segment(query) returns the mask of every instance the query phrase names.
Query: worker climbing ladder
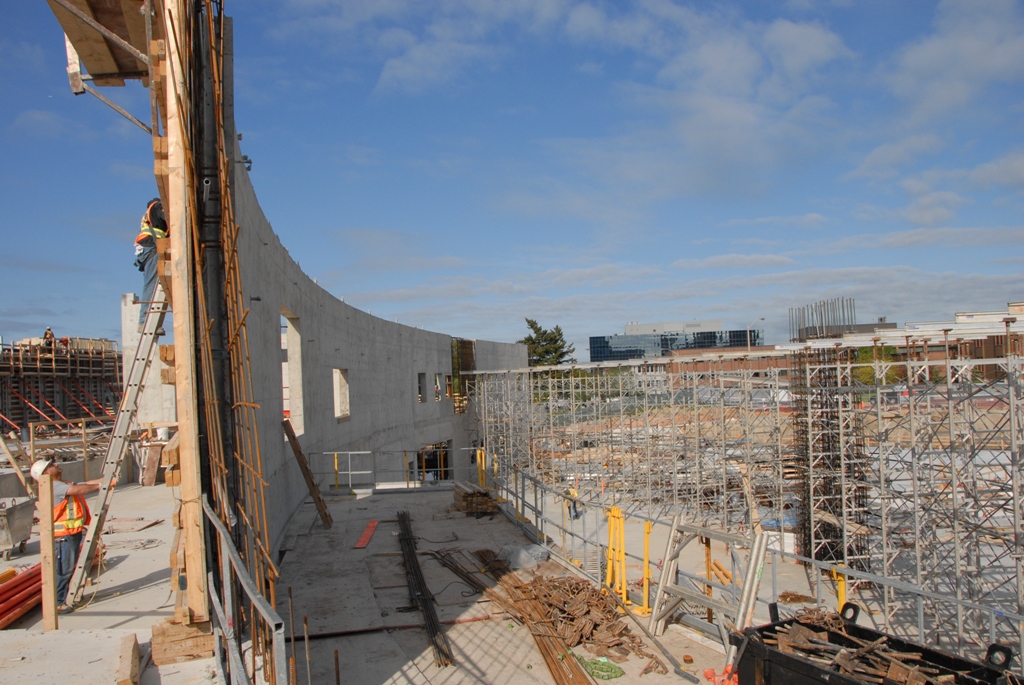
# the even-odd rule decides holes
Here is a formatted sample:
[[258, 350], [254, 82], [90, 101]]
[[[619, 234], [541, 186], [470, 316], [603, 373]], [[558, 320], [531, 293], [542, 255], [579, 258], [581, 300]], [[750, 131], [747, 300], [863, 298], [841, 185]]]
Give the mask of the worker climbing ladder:
[[95, 554], [100, 532], [103, 528], [113, 493], [112, 483], [118, 479], [130, 436], [137, 417], [138, 403], [157, 345], [157, 340], [162, 333], [163, 321], [168, 308], [163, 284], [158, 282], [146, 316], [140, 341], [127, 378], [125, 391], [118, 410], [103, 466], [99, 494], [100, 506], [93, 513], [69, 587], [67, 603], [71, 605], [80, 600], [85, 586], [84, 582]]

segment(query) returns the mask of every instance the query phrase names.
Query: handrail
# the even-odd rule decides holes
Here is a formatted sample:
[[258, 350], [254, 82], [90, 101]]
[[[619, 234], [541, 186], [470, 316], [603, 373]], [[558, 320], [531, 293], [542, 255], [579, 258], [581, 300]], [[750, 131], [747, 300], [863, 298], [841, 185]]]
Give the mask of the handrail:
[[[273, 642], [274, 682], [278, 685], [285, 685], [288, 681], [287, 661], [285, 646], [284, 621], [257, 588], [231, 539], [230, 533], [211, 506], [205, 493], [201, 499], [204, 514], [217, 533], [221, 557], [221, 586], [226, 588], [223, 608], [213, 581], [213, 572], [210, 572], [210, 591], [215, 610], [214, 616], [219, 624], [228, 647], [229, 667], [232, 684], [243, 674], [247, 683], [254, 683], [244, 666], [241, 654], [240, 636], [234, 633], [231, 582], [231, 571], [244, 590], [249, 600], [273, 631]], [[239, 664], [243, 669], [239, 674]]]

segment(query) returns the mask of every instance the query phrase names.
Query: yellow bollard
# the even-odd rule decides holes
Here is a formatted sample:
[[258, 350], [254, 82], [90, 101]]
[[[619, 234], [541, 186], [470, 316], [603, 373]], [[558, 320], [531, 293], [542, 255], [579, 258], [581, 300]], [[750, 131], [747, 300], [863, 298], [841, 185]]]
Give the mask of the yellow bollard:
[[[832, 569], [831, 574], [837, 585], [837, 601], [838, 605], [837, 610], [841, 611], [843, 606], [847, 603], [847, 580], [845, 574], [838, 570], [838, 569]], [[837, 565], [841, 568], [843, 564]]]

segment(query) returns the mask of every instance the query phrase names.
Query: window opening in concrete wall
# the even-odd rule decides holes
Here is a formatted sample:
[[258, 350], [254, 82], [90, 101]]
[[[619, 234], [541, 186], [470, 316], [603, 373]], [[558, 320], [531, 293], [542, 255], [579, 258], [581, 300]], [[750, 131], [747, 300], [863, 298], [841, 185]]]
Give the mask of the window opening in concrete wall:
[[455, 413], [465, 413], [468, 408], [468, 397], [461, 374], [475, 370], [475, 341], [453, 338], [452, 343], [453, 396]]
[[417, 460], [418, 472], [420, 480], [426, 482], [455, 479], [450, 461], [451, 439], [427, 446], [417, 452]]
[[333, 386], [335, 418], [339, 420], [350, 418], [350, 402], [349, 397], [348, 370], [340, 368], [333, 368]]
[[434, 398], [436, 402], [441, 402], [441, 386], [442, 374], [434, 374]]
[[453, 398], [453, 379], [452, 375], [445, 375], [445, 398]]
[[280, 332], [281, 366], [282, 387], [283, 415], [285, 419], [290, 418], [289, 388], [288, 369], [287, 340], [287, 321], [283, 316], [281, 317]]
[[422, 403], [426, 401], [426, 373], [418, 373], [417, 377], [418, 391], [418, 402]]
[[282, 324], [284, 328], [284, 344], [286, 351], [286, 365], [288, 393], [288, 417], [296, 434], [301, 436], [304, 432], [304, 415], [303, 411], [304, 401], [304, 388], [302, 368], [302, 345], [300, 319], [282, 306], [281, 310]]

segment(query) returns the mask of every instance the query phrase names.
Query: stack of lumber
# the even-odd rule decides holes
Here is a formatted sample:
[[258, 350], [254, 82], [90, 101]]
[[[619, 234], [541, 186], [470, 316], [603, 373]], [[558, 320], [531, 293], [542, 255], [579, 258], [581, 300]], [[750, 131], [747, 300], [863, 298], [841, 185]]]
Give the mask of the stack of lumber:
[[0, 629], [5, 628], [42, 601], [42, 575], [41, 564], [37, 564], [20, 573], [16, 573], [14, 569], [7, 569], [0, 574]]
[[481, 513], [493, 513], [497, 511], [497, 507], [488, 490], [466, 481], [458, 481], [453, 484], [454, 505], [457, 510], [470, 514]]
[[152, 662], [158, 666], [201, 658], [212, 657], [214, 652], [214, 638], [209, 622], [187, 625], [176, 623], [168, 620], [152, 626]]

